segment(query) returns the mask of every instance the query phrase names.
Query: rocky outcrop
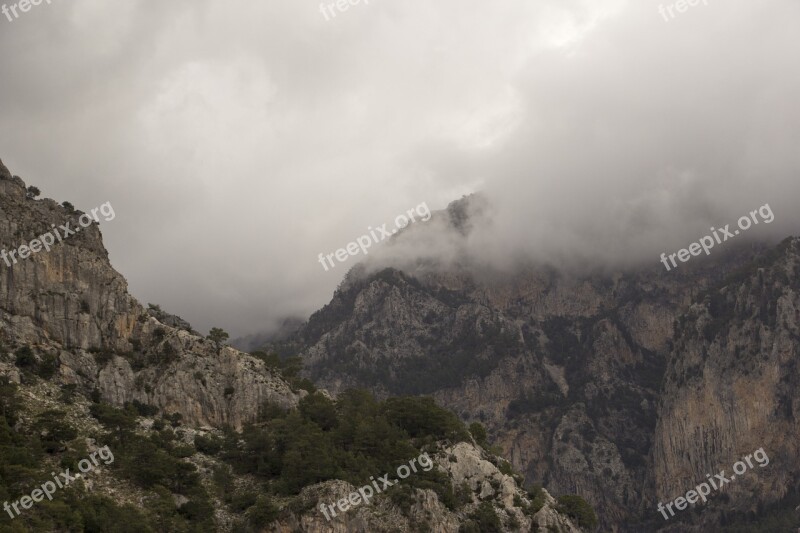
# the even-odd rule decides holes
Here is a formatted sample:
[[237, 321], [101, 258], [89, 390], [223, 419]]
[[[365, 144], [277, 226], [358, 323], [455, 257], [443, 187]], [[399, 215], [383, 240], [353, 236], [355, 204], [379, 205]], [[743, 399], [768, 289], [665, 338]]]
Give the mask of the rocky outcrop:
[[[674, 343], [673, 324], [705, 290], [716, 285], [769, 247], [762, 244], [738, 243], [686, 267], [666, 273], [660, 264], [621, 272], [561, 271], [540, 265], [521, 266], [510, 275], [487, 272], [464, 263], [445, 265], [425, 260], [405, 260], [402, 269], [376, 268], [368, 262], [353, 268], [331, 302], [315, 314], [293, 339], [294, 348], [305, 357], [307, 374], [334, 392], [350, 387], [366, 387], [378, 394], [427, 394], [468, 421], [482, 421], [517, 469], [526, 473], [526, 481], [541, 483], [556, 493], [579, 493], [598, 509], [604, 529], [619, 530], [651, 513], [657, 484], [651, 464], [664, 371]], [[450, 209], [433, 215], [431, 222], [441, 226], [449, 216], [454, 240], [471, 226], [453, 215], [470, 210]], [[682, 427], [670, 427], [684, 440], [696, 437], [682, 434]], [[387, 245], [402, 246], [402, 233]], [[725, 424], [725, 432], [736, 433], [739, 426]]]
[[444, 446], [438, 453], [430, 455], [436, 468], [447, 474], [454, 487], [467, 487], [471, 500], [456, 510], [449, 510], [432, 490], [414, 489], [409, 509], [401, 509], [386, 495], [378, 495], [367, 505], [362, 504], [344, 513], [339, 513], [328, 521], [318, 508], [321, 503], [333, 503], [345, 499], [359, 488], [343, 481], [331, 481], [305, 488], [294, 505], [306, 511], [291, 514], [280, 521], [271, 531], [285, 533], [299, 530], [310, 533], [335, 532], [350, 533], [393, 532], [409, 533], [420, 531], [442, 533], [457, 533], [482, 502], [489, 502], [503, 525], [503, 531], [551, 531], [566, 533], [577, 533], [581, 531], [569, 518], [559, 513], [555, 499], [543, 490], [543, 505], [533, 513], [527, 510], [532, 503], [527, 492], [521, 488], [514, 477], [502, 473], [496, 465], [498, 459], [475, 445], [463, 442], [455, 445]]
[[[110, 264], [98, 223], [93, 223], [51, 247], [7, 265], [0, 258], [0, 337], [9, 348], [31, 344], [38, 357], [55, 356], [60, 364], [57, 379], [64, 383], [78, 384], [87, 392], [98, 390], [103, 399], [115, 405], [136, 401], [155, 406], [167, 413], [180, 413], [186, 423], [241, 427], [244, 423], [256, 420], [259, 408], [265, 400], [290, 408], [300, 398], [281, 377], [266, 368], [262, 361], [227, 347], [220, 348], [193, 332], [188, 323], [159, 309], [145, 310], [127, 291], [127, 282]], [[27, 196], [25, 183], [19, 178], [12, 176], [0, 161], [0, 250], [13, 250], [56, 227], [67, 224], [76, 230], [81, 212], [66, 208], [49, 199], [36, 200]]]
[[787, 239], [784, 243], [742, 272], [702, 295], [679, 321], [666, 375], [653, 448], [653, 463], [657, 501], [671, 501], [722, 470], [731, 476], [734, 464], [760, 448], [769, 458], [768, 466], [757, 465], [724, 487], [723, 494], [715, 494], [698, 530], [733, 509], [742, 513], [760, 513], [770, 505], [793, 508], [800, 486], [800, 406], [798, 366], [800, 362], [800, 239]]

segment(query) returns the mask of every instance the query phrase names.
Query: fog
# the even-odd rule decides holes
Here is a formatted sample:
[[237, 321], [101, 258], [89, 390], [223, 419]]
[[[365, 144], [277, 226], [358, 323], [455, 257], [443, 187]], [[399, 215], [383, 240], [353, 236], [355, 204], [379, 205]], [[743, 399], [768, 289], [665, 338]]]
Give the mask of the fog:
[[[358, 256], [325, 271], [317, 260], [423, 202], [435, 211], [472, 192], [482, 192], [489, 201], [488, 217], [467, 240], [469, 252], [484, 261], [506, 266], [519, 256], [625, 267], [658, 263], [661, 252], [671, 253], [768, 203], [776, 216], [774, 222], [752, 227], [743, 238], [766, 239], [798, 234], [800, 110], [800, 45], [796, 27], [800, 5], [789, 0], [756, 2], [709, 0], [665, 21], [658, 2], [551, 0], [485, 2], [445, 0], [363, 1], [326, 19], [317, 2], [200, 0], [104, 2], [97, 0], [53, 0], [10, 20], [0, 14], [0, 156], [9, 169], [50, 197], [86, 209], [111, 201], [118, 216], [101, 226], [113, 265], [128, 278], [133, 296], [187, 318], [198, 331], [219, 325], [235, 336], [270, 330], [286, 316], [305, 316], [324, 305]], [[430, 223], [426, 240], [447, 256], [450, 236]], [[402, 252], [413, 256], [416, 238]]]

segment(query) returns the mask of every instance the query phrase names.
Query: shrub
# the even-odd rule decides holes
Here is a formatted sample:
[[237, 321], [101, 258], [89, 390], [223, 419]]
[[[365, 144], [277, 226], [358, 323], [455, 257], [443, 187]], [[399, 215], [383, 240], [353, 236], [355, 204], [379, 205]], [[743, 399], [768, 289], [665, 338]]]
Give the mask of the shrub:
[[194, 442], [195, 448], [202, 453], [213, 456], [219, 453], [222, 448], [222, 440], [211, 434], [206, 436], [200, 435], [196, 435]]
[[36, 360], [34, 354], [29, 346], [24, 346], [20, 348], [14, 353], [16, 357], [15, 362], [17, 367], [30, 369], [34, 368], [36, 364]]
[[490, 502], [484, 500], [470, 516], [477, 524], [481, 533], [501, 533], [503, 530], [501, 522]]
[[586, 529], [593, 529], [597, 526], [598, 522], [597, 516], [591, 506], [581, 497], [577, 495], [563, 495], [556, 499], [558, 503], [557, 511], [574, 519], [579, 526]]
[[60, 365], [58, 357], [54, 354], [46, 354], [37, 366], [36, 372], [38, 376], [44, 379], [50, 379], [57, 371]]
[[484, 426], [478, 422], [474, 422], [469, 425], [469, 430], [472, 436], [475, 440], [477, 444], [483, 447], [487, 447], [487, 434], [486, 430]]
[[60, 387], [61, 392], [60, 394], [59, 401], [67, 405], [74, 404], [74, 397], [77, 391], [77, 385], [73, 384], [65, 384]]
[[98, 366], [103, 367], [114, 357], [113, 353], [107, 350], [103, 350], [98, 352], [93, 353], [94, 359]]
[[255, 504], [248, 509], [247, 514], [248, 520], [253, 527], [259, 529], [265, 528], [268, 525], [277, 519], [279, 510], [268, 496], [262, 495], [257, 497], [257, 499]]
[[135, 410], [139, 416], [147, 417], [151, 417], [158, 414], [159, 410], [157, 407], [140, 402], [137, 400], [133, 400], [130, 404]]

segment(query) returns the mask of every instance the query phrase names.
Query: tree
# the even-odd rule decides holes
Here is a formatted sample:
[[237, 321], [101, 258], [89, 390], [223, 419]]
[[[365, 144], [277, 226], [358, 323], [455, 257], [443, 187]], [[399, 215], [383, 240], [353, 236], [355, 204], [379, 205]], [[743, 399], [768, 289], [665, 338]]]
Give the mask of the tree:
[[479, 529], [482, 533], [499, 533], [503, 530], [501, 522], [494, 508], [490, 502], [484, 500], [470, 516], [473, 520], [477, 522]]
[[475, 440], [477, 444], [485, 448], [487, 447], [487, 434], [486, 430], [483, 425], [478, 422], [474, 422], [469, 426], [469, 430], [472, 436]]
[[597, 516], [591, 506], [581, 497], [577, 495], [562, 495], [557, 499], [558, 505], [556, 510], [561, 513], [566, 515], [576, 520], [577, 524], [584, 529], [592, 530], [597, 526], [598, 522]]
[[36, 187], [34, 186], [30, 186], [27, 188], [27, 192], [26, 194], [27, 198], [31, 199], [35, 199], [37, 197], [41, 194], [40, 190]]
[[224, 342], [229, 338], [229, 334], [222, 329], [216, 327], [211, 329], [209, 334], [207, 338], [215, 343], [218, 351], [220, 350]]
[[63, 201], [62, 205], [69, 213], [73, 213], [75, 210], [75, 208], [73, 204], [67, 201]]

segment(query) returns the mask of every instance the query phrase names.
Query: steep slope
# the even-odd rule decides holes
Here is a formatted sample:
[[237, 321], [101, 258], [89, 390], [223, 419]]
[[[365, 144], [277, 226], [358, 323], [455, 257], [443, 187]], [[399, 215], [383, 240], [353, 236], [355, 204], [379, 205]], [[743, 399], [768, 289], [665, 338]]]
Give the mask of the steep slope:
[[[436, 531], [447, 532], [555, 530], [572, 533], [581, 531], [567, 515], [594, 520], [584, 502], [557, 502], [545, 490], [525, 491], [506, 461], [480, 447], [457, 417], [426, 401], [380, 402], [356, 390], [348, 402], [331, 402], [327, 393], [281, 372], [289, 366], [266, 357], [254, 357], [201, 337], [188, 323], [152, 305], [146, 310], [128, 293], [126, 280], [111, 267], [97, 223], [91, 223], [48, 249], [0, 266], [0, 498], [22, 506], [0, 514], [0, 531], [111, 530], [123, 532], [260, 531]], [[82, 212], [38, 196], [0, 163], [0, 250], [14, 250], [59, 225], [78, 227]], [[431, 455], [431, 464], [406, 482], [353, 511], [326, 521], [319, 509], [321, 503], [338, 503], [380, 467], [420, 453]], [[69, 467], [75, 472], [79, 460], [104, 448], [113, 457], [58, 493], [52, 502], [35, 500], [35, 508], [25, 507], [25, 497], [49, 471]]]
[[[179, 413], [189, 423], [215, 425], [229, 424], [237, 428], [256, 419], [258, 407], [267, 400], [289, 407], [297, 404], [299, 397], [283, 379], [267, 369], [262, 361], [227, 347], [219, 349], [211, 342], [190, 332], [163, 324], [142, 307], [127, 291], [127, 281], [110, 265], [97, 222], [54, 245], [51, 251], [42, 251], [8, 266], [0, 262], [0, 339], [10, 348], [31, 344], [38, 358], [55, 357], [61, 382], [77, 384], [87, 393], [97, 388], [102, 398], [115, 405], [136, 401], [155, 406], [166, 412]], [[68, 224], [75, 230], [82, 212], [66, 208], [49, 199], [36, 200], [27, 196], [25, 183], [0, 163], [0, 249], [12, 250], [57, 227]], [[179, 324], [162, 316], [163, 321]]]
[[[764, 246], [740, 245], [668, 274], [660, 266], [617, 273], [569, 273], [542, 266], [521, 267], [512, 277], [426, 261], [405, 264], [402, 271], [389, 268], [373, 271], [369, 264], [354, 268], [328, 305], [312, 316], [291, 342], [279, 347], [302, 353], [308, 374], [333, 391], [355, 386], [368, 388], [379, 394], [430, 394], [465, 420], [484, 422], [516, 468], [526, 473], [528, 482], [541, 482], [557, 493], [578, 492], [600, 510], [606, 527], [616, 528], [652, 511], [646, 507], [655, 495], [650, 460], [662, 378], [671, 347], [674, 321], [701, 292], [751, 260]], [[466, 206], [467, 198], [434, 215], [432, 222], [452, 226], [454, 235], [469, 233], [464, 213], [476, 211]]]
[[[695, 516], [681, 514], [677, 519], [696, 523], [695, 531], [705, 531], [710, 523], [758, 522], [768, 516], [784, 516], [786, 527], [797, 520], [796, 508], [800, 500], [800, 406], [798, 366], [800, 362], [800, 238], [789, 239], [754, 263], [700, 296], [676, 326], [674, 346], [670, 356], [655, 435], [654, 467], [658, 501], [666, 502], [677, 497], [722, 470], [736, 479], [714, 494], [704, 512]], [[733, 465], [761, 448], [769, 460], [767, 465], [755, 465], [752, 472], [737, 476], [733, 471]]]

